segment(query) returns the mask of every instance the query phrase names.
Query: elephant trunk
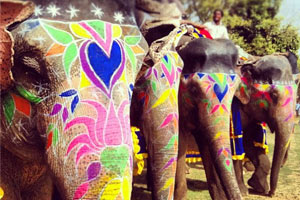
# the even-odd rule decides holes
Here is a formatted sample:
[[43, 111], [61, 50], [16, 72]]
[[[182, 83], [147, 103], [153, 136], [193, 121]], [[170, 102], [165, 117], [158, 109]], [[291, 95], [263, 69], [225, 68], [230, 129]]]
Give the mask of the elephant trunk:
[[289, 123], [285, 124], [281, 124], [283, 125], [279, 127], [281, 128], [277, 128], [275, 138], [275, 146], [273, 155], [273, 159], [271, 171], [270, 182], [270, 190], [269, 194], [270, 196], [274, 196], [278, 181], [279, 172], [282, 165], [283, 160], [287, 151], [289, 144], [291, 132], [289, 126], [293, 126]]
[[[211, 141], [212, 141], [210, 145], [209, 146], [211, 156], [214, 163], [215, 168], [223, 186], [225, 192], [228, 199], [242, 199], [242, 195], [241, 194], [237, 183], [233, 165], [230, 147], [230, 144], [228, 136], [228, 132], [219, 132]], [[223, 139], [226, 138], [225, 140]]]

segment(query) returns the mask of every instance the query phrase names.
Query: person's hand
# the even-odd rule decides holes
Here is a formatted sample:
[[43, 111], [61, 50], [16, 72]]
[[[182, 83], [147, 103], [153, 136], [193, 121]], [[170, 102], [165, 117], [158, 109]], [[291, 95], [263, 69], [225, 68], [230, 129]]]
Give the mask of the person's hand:
[[181, 20], [181, 24], [186, 24], [194, 26], [194, 27], [199, 29], [203, 29], [208, 28], [204, 25], [200, 24], [187, 20]]

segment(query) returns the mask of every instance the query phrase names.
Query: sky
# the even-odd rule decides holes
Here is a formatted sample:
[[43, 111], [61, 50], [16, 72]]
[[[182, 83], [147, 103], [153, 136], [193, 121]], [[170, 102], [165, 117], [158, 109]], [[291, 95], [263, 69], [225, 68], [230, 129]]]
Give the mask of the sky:
[[[283, 17], [283, 23], [286, 24], [291, 24], [298, 28], [300, 34], [300, 0], [283, 0], [278, 15], [279, 16]], [[300, 50], [299, 48], [298, 54], [300, 55]]]

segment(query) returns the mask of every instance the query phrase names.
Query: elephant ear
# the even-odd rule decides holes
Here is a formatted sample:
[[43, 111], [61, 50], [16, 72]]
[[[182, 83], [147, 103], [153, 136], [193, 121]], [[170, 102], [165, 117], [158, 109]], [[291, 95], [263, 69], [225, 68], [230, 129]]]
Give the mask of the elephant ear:
[[7, 29], [12, 25], [18, 22], [21, 22], [28, 18], [34, 11], [34, 5], [32, 2], [12, 1], [0, 1], [0, 75], [1, 73], [0, 80], [0, 92], [4, 91], [10, 88], [13, 84], [13, 79], [11, 71], [11, 67], [13, 66], [13, 48], [14, 42], [11, 33]]

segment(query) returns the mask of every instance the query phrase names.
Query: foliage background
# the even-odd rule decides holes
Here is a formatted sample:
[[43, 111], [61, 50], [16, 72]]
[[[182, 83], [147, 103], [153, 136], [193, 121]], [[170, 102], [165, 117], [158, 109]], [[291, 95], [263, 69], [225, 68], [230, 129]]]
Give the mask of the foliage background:
[[247, 52], [253, 55], [260, 56], [270, 54], [277, 52], [286, 52], [288, 49], [297, 54], [298, 50], [300, 47], [300, 36], [297, 28], [289, 24], [285, 25], [282, 22], [282, 18], [276, 16], [279, 10], [282, 0], [181, 0], [187, 9], [187, 12], [192, 20], [202, 23], [212, 20], [213, 11], [218, 8], [222, 9], [225, 15], [223, 19], [223, 24], [227, 26], [230, 37], [235, 43], [243, 48]]

